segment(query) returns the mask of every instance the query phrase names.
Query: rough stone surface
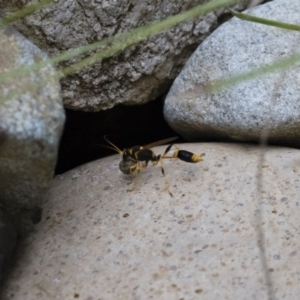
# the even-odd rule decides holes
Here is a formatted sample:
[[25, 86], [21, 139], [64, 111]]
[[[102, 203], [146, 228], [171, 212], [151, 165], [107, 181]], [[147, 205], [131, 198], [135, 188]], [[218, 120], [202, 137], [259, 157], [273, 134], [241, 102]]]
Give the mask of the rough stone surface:
[[[298, 299], [300, 292], [299, 261], [300, 234], [299, 227], [300, 202], [299, 198], [300, 166], [299, 151], [295, 149], [268, 147], [261, 165], [262, 177], [258, 177], [258, 166], [261, 150], [256, 146], [212, 143], [179, 145], [183, 149], [198, 153], [206, 153], [205, 160], [198, 164], [189, 164], [178, 160], [166, 161], [164, 165], [173, 198], [165, 190], [165, 184], [159, 166], [149, 166], [136, 178], [134, 191], [130, 179], [118, 171], [120, 156], [113, 156], [84, 165], [55, 178], [47, 198], [42, 222], [36, 225], [36, 231], [23, 242], [22, 252], [0, 295], [1, 300], [70, 299], [101, 300], [136, 299], [268, 299], [265, 273], [269, 274], [274, 292], [273, 299]], [[260, 254], [257, 231], [258, 227], [265, 235], [265, 256]], [[163, 153], [165, 146], [154, 149], [155, 153]], [[257, 193], [258, 181], [262, 187], [262, 194]], [[262, 265], [261, 257], [266, 258], [267, 268]]]
[[[52, 79], [55, 71], [50, 65], [39, 70], [27, 74], [9, 78], [0, 82], [0, 202], [12, 215], [20, 228], [25, 229], [29, 224], [38, 222], [41, 217], [41, 209], [42, 199], [53, 177], [57, 154], [58, 145], [64, 121], [64, 113], [60, 93], [59, 81]], [[0, 29], [0, 40], [1, 44], [0, 55], [0, 73], [31, 64], [46, 58], [46, 55], [30, 42], [10, 27]]]
[[[172, 82], [194, 50], [219, 24], [218, 18], [224, 13], [224, 8], [179, 25], [167, 31], [125, 51], [121, 54], [85, 68], [76, 74], [69, 77], [62, 81], [64, 103], [66, 107], [79, 110], [94, 111], [110, 108], [120, 103], [129, 104], [142, 104], [154, 99], [167, 92]], [[13, 24], [19, 31], [50, 55], [58, 54], [67, 50], [98, 41], [104, 38], [155, 22], [189, 9], [203, 3], [208, 2], [207, 0], [185, 0], [181, 1], [161, 0], [152, 0], [140, 1], [132, 0], [112, 1], [60, 0]], [[6, 15], [20, 8], [15, 1], [2, 1], [0, 5], [0, 11]], [[241, 4], [235, 7], [239, 9], [246, 6]], [[23, 1], [23, 3], [33, 3], [38, 1]], [[64, 67], [66, 63], [59, 66]]]
[[[259, 139], [262, 129], [266, 126], [271, 128], [269, 135], [270, 140], [294, 145], [299, 141], [300, 119], [300, 76], [299, 67], [265, 76], [233, 86], [210, 94], [203, 89], [208, 83], [252, 70], [263, 65], [271, 64], [292, 54], [299, 51], [299, 34], [295, 31], [290, 31], [248, 22], [234, 18], [221, 26], [208, 38], [201, 44], [190, 59], [181, 73], [175, 81], [166, 99], [164, 111], [165, 117], [170, 126], [186, 138], [192, 140], [198, 140], [204, 137], [217, 138], [228, 138], [241, 141], [255, 141]], [[285, 1], [281, 0], [276, 0], [252, 9], [248, 12], [258, 17], [269, 18], [279, 21], [299, 24], [300, 7], [298, 0]]]

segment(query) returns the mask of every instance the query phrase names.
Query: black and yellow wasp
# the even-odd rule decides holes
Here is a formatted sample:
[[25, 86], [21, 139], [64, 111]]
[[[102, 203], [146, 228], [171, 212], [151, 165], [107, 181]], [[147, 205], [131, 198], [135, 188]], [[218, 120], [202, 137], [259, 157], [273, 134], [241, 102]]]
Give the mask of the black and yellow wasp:
[[[202, 161], [205, 154], [198, 155], [188, 151], [184, 150], [180, 150], [176, 145], [170, 144], [166, 149], [163, 155], [157, 155], [149, 148], [152, 148], [173, 141], [179, 137], [174, 137], [165, 139], [152, 143], [142, 146], [135, 146], [131, 148], [125, 148], [123, 151], [121, 150], [111, 142], [105, 136], [104, 139], [113, 147], [107, 147], [114, 150], [119, 153], [123, 157], [119, 164], [119, 170], [125, 174], [138, 174], [141, 169], [144, 169], [148, 164], [150, 160], [153, 165], [161, 164], [161, 168], [163, 175], [165, 174], [163, 166], [162, 159], [169, 158], [177, 158], [183, 161], [191, 163], [196, 163]], [[173, 145], [177, 150], [170, 156], [166, 156], [172, 147]]]

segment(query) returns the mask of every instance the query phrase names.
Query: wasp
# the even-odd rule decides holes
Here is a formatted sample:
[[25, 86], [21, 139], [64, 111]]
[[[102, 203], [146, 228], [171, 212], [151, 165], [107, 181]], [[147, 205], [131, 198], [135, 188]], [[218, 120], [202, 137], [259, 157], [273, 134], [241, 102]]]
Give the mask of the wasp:
[[[170, 142], [178, 138], [179, 137], [174, 137], [165, 139], [152, 143], [148, 144], [144, 146], [135, 146], [131, 148], [126, 148], [122, 151], [105, 137], [104, 136], [105, 140], [113, 147], [107, 147], [118, 152], [122, 156], [122, 160], [120, 161], [119, 166], [120, 171], [127, 175], [132, 174], [136, 171], [136, 176], [142, 168], [143, 170], [148, 164], [150, 160], [153, 165], [156, 165], [160, 162], [163, 175], [165, 175], [164, 168], [163, 169], [162, 159], [169, 158], [177, 158], [183, 161], [191, 163], [196, 163], [202, 161], [205, 154], [198, 155], [191, 152], [185, 150], [181, 150], [173, 144], [168, 145], [163, 155], [156, 155], [150, 148]], [[171, 156], [167, 156], [167, 152], [168, 153], [173, 146], [177, 149]], [[145, 164], [141, 164], [142, 161]]]
[[[133, 174], [135, 171], [137, 175], [137, 173], [148, 165], [149, 161], [151, 161], [152, 165], [157, 165], [160, 161], [162, 173], [164, 174], [163, 166], [161, 160], [161, 155], [156, 155], [150, 148], [170, 142], [178, 138], [179, 137], [174, 137], [165, 139], [152, 143], [148, 144], [144, 146], [140, 146], [138, 145], [131, 148], [126, 148], [122, 151], [105, 137], [103, 138], [113, 147], [107, 147], [114, 150], [118, 152], [122, 156], [122, 160], [120, 161], [119, 166], [120, 171], [126, 174]], [[142, 161], [145, 164], [141, 164]]]
[[[183, 161], [191, 163], [196, 163], [202, 161], [205, 154], [198, 155], [191, 152], [185, 150], [181, 150], [173, 144], [168, 145], [163, 155], [156, 155], [150, 148], [170, 142], [178, 138], [174, 137], [162, 140], [143, 146], [135, 146], [131, 148], [126, 148], [122, 151], [105, 137], [103, 138], [113, 147], [105, 146], [106, 147], [112, 149], [117, 152], [122, 156], [122, 160], [120, 161], [119, 166], [120, 171], [126, 174], [131, 175], [135, 173], [136, 177], [141, 170], [147, 167], [150, 160], [153, 165], [157, 165], [160, 161], [161, 170], [164, 176], [163, 159], [168, 158], [177, 158]], [[166, 185], [166, 189], [169, 193], [172, 198], [174, 196], [169, 189], [169, 185], [165, 177]], [[176, 151], [170, 156], [167, 156], [172, 147], [176, 147]]]

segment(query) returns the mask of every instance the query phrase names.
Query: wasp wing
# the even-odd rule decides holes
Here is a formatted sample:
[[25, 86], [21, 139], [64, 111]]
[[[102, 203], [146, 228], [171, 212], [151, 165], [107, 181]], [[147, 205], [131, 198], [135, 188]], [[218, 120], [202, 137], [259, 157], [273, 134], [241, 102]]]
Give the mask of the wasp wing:
[[179, 138], [177, 137], [172, 137], [170, 138], [169, 138], [157, 141], [146, 145], [142, 146], [142, 149], [149, 149], [154, 147], [157, 146], [165, 144], [177, 139]]
[[[178, 137], [173, 137], [169, 138], [157, 141], [143, 146], [138, 149], [140, 150], [145, 149], [149, 149], [154, 147], [157, 146], [168, 143], [174, 140], [178, 139]], [[102, 145], [105, 147], [114, 150], [120, 154], [121, 155], [123, 155], [123, 151], [121, 150], [115, 145], [107, 139], [107, 136], [104, 136], [104, 138], [112, 147]]]

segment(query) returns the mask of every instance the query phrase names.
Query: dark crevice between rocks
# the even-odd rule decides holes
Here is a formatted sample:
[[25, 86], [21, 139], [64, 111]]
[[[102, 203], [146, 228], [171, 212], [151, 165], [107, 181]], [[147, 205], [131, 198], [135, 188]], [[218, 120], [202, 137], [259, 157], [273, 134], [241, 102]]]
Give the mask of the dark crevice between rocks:
[[[112, 154], [117, 153], [100, 145], [108, 145], [103, 138], [106, 134], [108, 139], [121, 149], [138, 145], [144, 145], [162, 139], [179, 135], [170, 128], [164, 119], [163, 114], [163, 98], [141, 105], [130, 106], [120, 105], [108, 110], [97, 112], [84, 112], [80, 111], [66, 110], [66, 122], [60, 145], [55, 174], [60, 174], [72, 169], [80, 165]], [[179, 143], [186, 142], [182, 137], [175, 142]]]
[[11, 217], [9, 213], [0, 206], [0, 282], [1, 282], [6, 272], [8, 267], [10, 267], [12, 259], [13, 254], [15, 250], [17, 238], [17, 233], [13, 218]]
[[[108, 110], [97, 112], [84, 112], [80, 111], [66, 110], [66, 122], [59, 149], [58, 159], [56, 167], [55, 174], [61, 174], [78, 166], [116, 153], [112, 150], [106, 148], [100, 145], [105, 145], [109, 146], [103, 137], [106, 135], [108, 139], [118, 147], [122, 149], [136, 145], [143, 145], [174, 136], [180, 137], [174, 142], [177, 144], [188, 142], [169, 127], [163, 116], [163, 98], [141, 105], [130, 106], [120, 105]], [[212, 130], [211, 132], [204, 133], [199, 141], [199, 134], [194, 138], [200, 142], [215, 142], [238, 143], [256, 144], [260, 141], [250, 141], [240, 142], [214, 134]], [[275, 141], [269, 141], [269, 145], [290, 146], [285, 140], [277, 140]]]

